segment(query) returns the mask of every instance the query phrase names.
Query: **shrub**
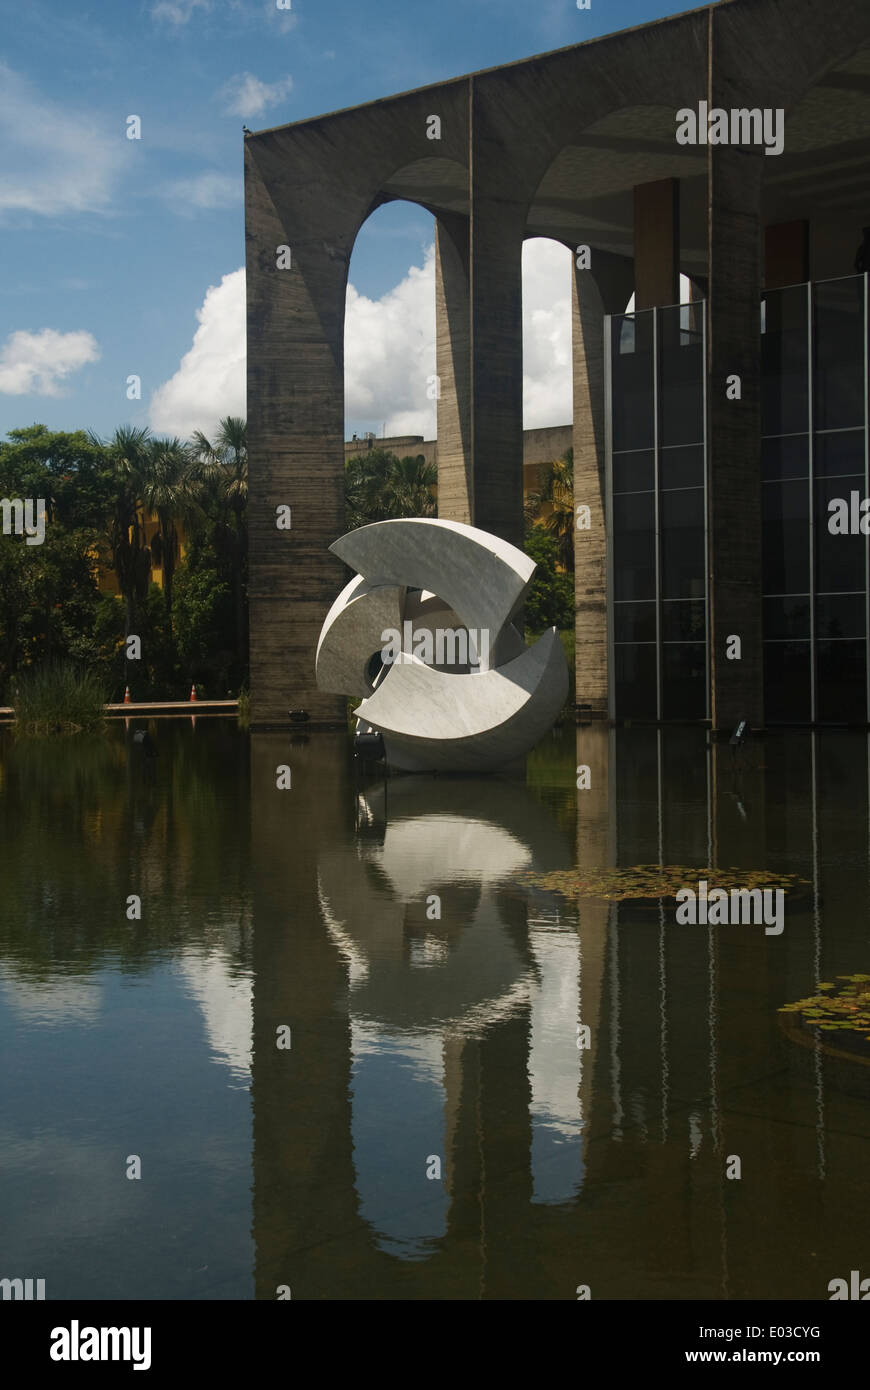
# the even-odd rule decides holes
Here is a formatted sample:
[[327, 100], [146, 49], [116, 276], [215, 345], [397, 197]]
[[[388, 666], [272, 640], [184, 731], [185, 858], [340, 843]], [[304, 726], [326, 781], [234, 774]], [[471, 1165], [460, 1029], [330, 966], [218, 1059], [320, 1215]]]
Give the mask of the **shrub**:
[[103, 677], [92, 669], [82, 669], [68, 662], [57, 662], [27, 669], [16, 676], [13, 693], [17, 732], [26, 734], [69, 733], [94, 728], [103, 721], [107, 692]]

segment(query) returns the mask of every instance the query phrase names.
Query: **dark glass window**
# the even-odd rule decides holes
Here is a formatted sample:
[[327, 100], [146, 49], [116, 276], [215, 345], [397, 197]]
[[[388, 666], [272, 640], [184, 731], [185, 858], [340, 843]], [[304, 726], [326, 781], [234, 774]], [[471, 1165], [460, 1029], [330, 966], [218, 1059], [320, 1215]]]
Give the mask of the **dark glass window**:
[[809, 437], [805, 434], [775, 439], [766, 439], [762, 441], [762, 479], [807, 478], [809, 473]]
[[613, 455], [613, 494], [652, 490], [654, 486], [654, 451], [646, 450]]
[[706, 641], [705, 618], [705, 601], [701, 600], [670, 600], [662, 603], [662, 640], [666, 642], [702, 642]]
[[772, 722], [787, 723], [807, 723], [811, 717], [810, 641], [766, 642], [764, 648], [766, 718]]
[[761, 338], [762, 380], [762, 435], [773, 435], [799, 433], [808, 430], [808, 304], [806, 288], [800, 286], [766, 292], [764, 311], [764, 329]]
[[660, 453], [659, 470], [660, 489], [682, 488], [703, 486], [705, 469], [703, 446], [696, 445], [687, 447], [675, 447], [663, 449]]
[[866, 683], [866, 647], [864, 641], [824, 641], [817, 642], [817, 721], [827, 723], [854, 723], [865, 722], [867, 717]]
[[863, 593], [855, 594], [828, 594], [818, 595], [816, 601], [816, 639], [864, 639], [866, 630], [866, 608], [865, 597]]
[[814, 471], [818, 476], [851, 475], [864, 475], [865, 465], [865, 438], [863, 429], [831, 434], [816, 434], [814, 444]]
[[662, 648], [662, 719], [704, 719], [706, 708], [706, 646], [702, 643], [665, 643]]
[[614, 599], [620, 600], [655, 599], [655, 570], [654, 493], [638, 493], [618, 496], [613, 499]]
[[656, 638], [656, 606], [654, 601], [614, 603], [614, 642], [654, 642]]
[[653, 356], [653, 311], [646, 311], [632, 316], [616, 316], [612, 322], [611, 381], [612, 393], [612, 446], [614, 452], [652, 448], [654, 443]]
[[810, 588], [809, 523], [809, 500], [807, 483], [800, 481], [786, 481], [779, 483], [765, 482], [762, 486], [763, 554], [763, 587], [766, 594], [807, 593]]
[[688, 305], [665, 308], [658, 311], [659, 351], [658, 365], [660, 402], [659, 441], [663, 447], [699, 443], [703, 438], [703, 337], [699, 329], [690, 330], [690, 309]]
[[703, 596], [705, 591], [704, 522], [704, 492], [700, 487], [691, 490], [664, 492], [660, 498], [661, 555], [661, 596], [666, 599], [696, 598]]
[[764, 636], [766, 640], [797, 638], [809, 638], [811, 633], [811, 607], [809, 595], [768, 598], [764, 598]]
[[868, 541], [865, 535], [832, 533], [830, 527], [837, 519], [839, 511], [831, 512], [830, 507], [835, 501], [845, 505], [845, 525], [850, 526], [861, 521], [860, 505], [864, 499], [863, 480], [855, 480], [859, 486], [854, 486], [851, 479], [830, 478], [817, 481], [815, 531], [816, 553], [816, 593], [863, 590], [865, 583], [865, 557]]
[[818, 430], [861, 427], [864, 421], [865, 395], [865, 359], [864, 288], [863, 275], [815, 285], [814, 290], [814, 407], [815, 425]]
[[656, 681], [656, 644], [624, 644], [615, 646], [615, 694], [616, 708], [620, 717], [638, 717], [655, 719], [657, 714]]

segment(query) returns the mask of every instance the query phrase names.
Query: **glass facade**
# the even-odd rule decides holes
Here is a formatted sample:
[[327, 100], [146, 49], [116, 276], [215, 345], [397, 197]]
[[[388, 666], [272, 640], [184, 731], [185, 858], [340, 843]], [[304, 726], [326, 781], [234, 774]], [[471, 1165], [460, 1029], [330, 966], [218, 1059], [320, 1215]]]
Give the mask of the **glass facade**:
[[608, 321], [609, 403], [608, 493], [610, 549], [610, 633], [612, 711], [617, 717], [674, 720], [700, 720], [708, 715], [707, 645], [705, 412], [704, 407], [704, 304], [696, 303], [613, 317]]
[[[868, 459], [868, 276], [859, 275], [765, 292], [761, 312], [762, 384], [762, 538], [765, 710], [767, 723], [865, 724], [870, 718], [868, 534], [870, 530]], [[704, 304], [696, 303], [609, 318], [607, 340], [609, 438], [607, 456], [611, 715], [620, 718], [692, 720], [709, 717], [704, 340]]]
[[867, 278], [860, 275], [766, 292], [762, 312], [762, 452], [765, 711], [767, 723], [865, 723], [868, 717], [867, 664], [867, 537], [861, 534], [861, 503], [867, 496]]

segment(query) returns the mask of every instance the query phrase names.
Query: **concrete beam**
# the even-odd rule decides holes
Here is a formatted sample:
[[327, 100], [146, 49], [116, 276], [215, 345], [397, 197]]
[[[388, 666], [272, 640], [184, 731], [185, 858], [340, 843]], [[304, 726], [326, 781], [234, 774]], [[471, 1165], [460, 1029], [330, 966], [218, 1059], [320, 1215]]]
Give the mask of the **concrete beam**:
[[634, 200], [635, 309], [639, 311], [679, 303], [679, 179], [667, 178], [635, 186]]

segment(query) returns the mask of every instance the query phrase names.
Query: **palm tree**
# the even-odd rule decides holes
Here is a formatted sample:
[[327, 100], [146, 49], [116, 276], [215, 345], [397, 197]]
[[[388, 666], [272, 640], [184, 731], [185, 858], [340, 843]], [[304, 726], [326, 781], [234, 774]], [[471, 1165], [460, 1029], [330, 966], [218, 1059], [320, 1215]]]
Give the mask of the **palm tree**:
[[527, 523], [541, 526], [557, 540], [560, 563], [567, 572], [574, 569], [574, 536], [575, 514], [574, 509], [573, 446], [569, 446], [563, 457], [549, 464], [538, 489], [529, 494], [525, 509]]
[[[237, 657], [244, 663], [247, 644], [246, 604], [247, 558], [247, 533], [245, 518], [248, 495], [247, 425], [243, 418], [228, 416], [220, 420], [218, 433], [213, 443], [200, 430], [194, 433], [191, 459], [188, 470], [189, 481], [210, 491], [218, 507], [220, 536], [230, 556], [235, 617]], [[228, 526], [227, 515], [234, 517], [234, 527]]]
[[144, 508], [157, 517], [157, 531], [152, 539], [151, 548], [153, 559], [163, 567], [163, 592], [170, 632], [172, 628], [172, 600], [174, 575], [180, 552], [177, 521], [189, 518], [194, 508], [190, 475], [191, 453], [189, 446], [177, 438], [152, 438], [148, 441], [144, 474], [141, 486], [141, 498]]
[[[140, 615], [140, 606], [147, 595], [151, 566], [151, 555], [146, 543], [140, 504], [148, 465], [150, 433], [147, 428], [123, 426], [116, 429], [111, 439], [105, 442], [93, 433], [89, 435], [90, 443], [102, 450], [108, 466], [113, 486], [112, 508], [105, 540], [125, 605], [125, 654], [127, 649], [126, 638], [138, 630]], [[129, 667], [125, 667], [128, 679], [129, 684]]]
[[434, 464], [427, 463], [424, 455], [399, 457], [383, 449], [373, 449], [363, 454], [354, 455], [346, 462], [346, 499], [347, 523], [352, 529], [381, 520], [411, 517], [435, 516], [437, 508], [437, 470]]

